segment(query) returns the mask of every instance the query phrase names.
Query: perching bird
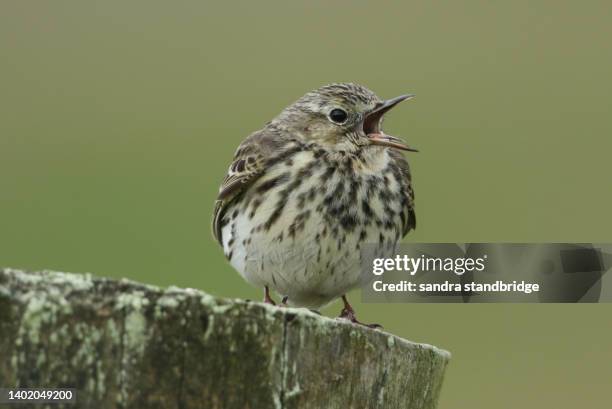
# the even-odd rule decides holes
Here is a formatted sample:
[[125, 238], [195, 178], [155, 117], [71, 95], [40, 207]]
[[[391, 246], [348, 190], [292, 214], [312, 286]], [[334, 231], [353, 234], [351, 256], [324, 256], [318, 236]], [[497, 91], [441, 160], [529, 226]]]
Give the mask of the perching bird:
[[405, 95], [384, 101], [364, 86], [350, 83], [339, 83], [325, 86], [308, 93], [286, 108], [262, 129], [248, 136], [239, 146], [219, 191], [213, 214], [213, 233], [231, 264], [249, 283], [264, 289], [264, 302], [274, 304], [269, 292], [270, 287], [283, 297], [283, 304], [317, 309], [340, 297], [345, 304], [340, 316], [359, 324], [345, 294], [360, 284], [360, 248], [366, 244], [373, 244], [382, 252], [391, 253], [396, 245], [416, 224], [409, 166], [400, 150], [415, 151], [398, 138], [385, 134], [381, 127], [384, 114], [400, 102], [413, 96]]

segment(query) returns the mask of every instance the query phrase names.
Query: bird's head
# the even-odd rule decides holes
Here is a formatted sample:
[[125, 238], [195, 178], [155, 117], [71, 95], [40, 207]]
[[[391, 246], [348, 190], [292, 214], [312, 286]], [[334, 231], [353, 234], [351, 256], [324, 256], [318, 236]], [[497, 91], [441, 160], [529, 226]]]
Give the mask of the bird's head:
[[299, 135], [309, 141], [315, 142], [330, 150], [350, 150], [361, 149], [371, 146], [382, 146], [409, 151], [416, 151], [398, 138], [384, 133], [382, 129], [382, 124], [385, 113], [402, 101], [412, 98], [414, 95], [403, 95], [387, 100], [382, 100], [371, 91], [361, 85], [350, 83], [338, 83], [324, 86], [306, 94], [283, 111], [273, 122], [283, 127], [295, 135]]

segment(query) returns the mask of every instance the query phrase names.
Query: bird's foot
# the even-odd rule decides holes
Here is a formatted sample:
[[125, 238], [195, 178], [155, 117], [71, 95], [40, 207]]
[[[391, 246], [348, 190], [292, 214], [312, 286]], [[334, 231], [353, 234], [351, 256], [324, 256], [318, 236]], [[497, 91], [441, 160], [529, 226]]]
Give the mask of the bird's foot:
[[264, 286], [264, 296], [263, 303], [270, 304], [276, 306], [276, 302], [271, 298], [268, 286]]
[[361, 322], [356, 318], [355, 311], [349, 303], [345, 296], [341, 296], [344, 304], [343, 310], [342, 308], [339, 318], [346, 319], [353, 323], [364, 326], [374, 329], [380, 329], [383, 327], [378, 324], [366, 324]]

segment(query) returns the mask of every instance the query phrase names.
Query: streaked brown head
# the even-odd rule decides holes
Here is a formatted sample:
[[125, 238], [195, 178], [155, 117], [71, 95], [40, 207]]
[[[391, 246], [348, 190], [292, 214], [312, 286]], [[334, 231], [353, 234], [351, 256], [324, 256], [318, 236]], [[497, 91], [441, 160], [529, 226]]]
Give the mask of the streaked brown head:
[[274, 124], [306, 139], [316, 142], [329, 149], [361, 149], [371, 146], [382, 146], [409, 151], [416, 151], [398, 138], [384, 133], [382, 129], [382, 124], [385, 114], [402, 101], [411, 99], [414, 95], [403, 95], [387, 100], [382, 100], [367, 88], [357, 84], [349, 83], [336, 83], [327, 85], [306, 94], [294, 103], [281, 112], [279, 116], [273, 120]]

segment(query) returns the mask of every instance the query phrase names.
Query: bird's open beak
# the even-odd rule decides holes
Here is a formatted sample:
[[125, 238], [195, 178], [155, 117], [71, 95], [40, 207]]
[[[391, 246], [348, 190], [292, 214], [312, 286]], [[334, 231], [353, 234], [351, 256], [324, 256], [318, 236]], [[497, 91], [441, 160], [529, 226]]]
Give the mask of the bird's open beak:
[[408, 151], [419, 152], [415, 149], [410, 147], [398, 138], [384, 133], [381, 128], [382, 119], [385, 113], [401, 102], [413, 98], [414, 95], [409, 94], [386, 100], [367, 114], [363, 122], [363, 129], [368, 138], [373, 145], [385, 146], [402, 150]]

